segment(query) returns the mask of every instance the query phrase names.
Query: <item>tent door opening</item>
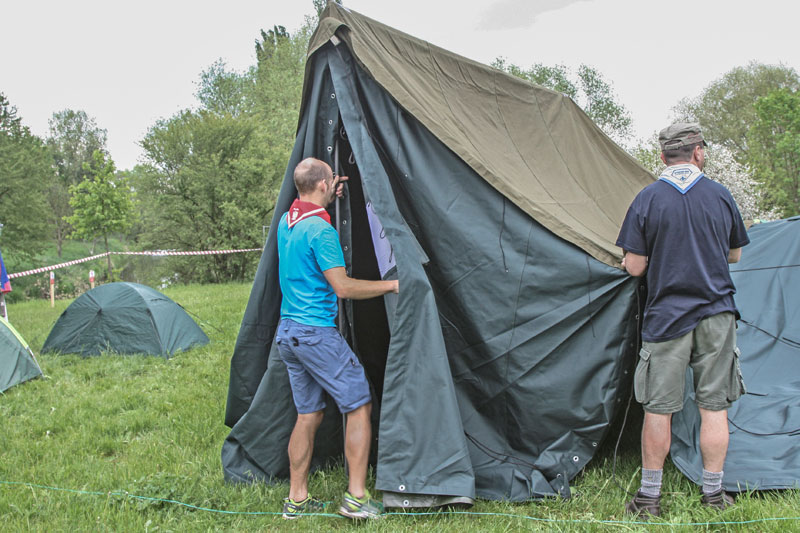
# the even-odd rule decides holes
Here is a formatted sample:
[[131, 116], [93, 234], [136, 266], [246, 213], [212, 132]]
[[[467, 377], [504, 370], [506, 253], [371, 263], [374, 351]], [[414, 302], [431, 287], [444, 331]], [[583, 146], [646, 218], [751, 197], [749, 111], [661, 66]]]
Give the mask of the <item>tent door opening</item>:
[[[334, 158], [335, 173], [348, 177], [346, 195], [339, 203], [339, 211], [336, 216], [339, 226], [340, 237], [350, 276], [357, 279], [372, 280], [386, 279], [392, 275], [393, 259], [390, 246], [382, 233], [382, 228], [363, 187], [360, 172], [340, 119], [340, 126], [336, 139]], [[377, 439], [380, 401], [383, 393], [384, 376], [390, 338], [390, 334], [384, 297], [365, 300], [347, 300], [344, 306], [344, 334], [363, 366], [368, 379], [373, 389], [373, 436]], [[378, 446], [373, 446], [373, 456]]]

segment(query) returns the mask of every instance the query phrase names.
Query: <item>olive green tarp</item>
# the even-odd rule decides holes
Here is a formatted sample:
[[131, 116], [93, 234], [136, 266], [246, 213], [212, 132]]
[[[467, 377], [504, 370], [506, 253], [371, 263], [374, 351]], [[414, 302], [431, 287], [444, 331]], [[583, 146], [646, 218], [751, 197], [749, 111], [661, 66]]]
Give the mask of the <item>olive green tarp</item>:
[[50, 332], [42, 348], [42, 352], [77, 353], [83, 355], [98, 355], [106, 351], [111, 351], [121, 354], [143, 354], [160, 355], [168, 358], [180, 351], [207, 344], [210, 340], [182, 307], [156, 290], [141, 284], [126, 282], [116, 282], [99, 286], [81, 295], [63, 312]]
[[[400, 295], [363, 302], [346, 302], [344, 333], [363, 363], [373, 387], [376, 485], [390, 506], [412, 507], [483, 498], [521, 500], [569, 492], [569, 482], [592, 457], [623, 399], [637, 346], [637, 282], [619, 268], [615, 237], [631, 199], [652, 177], [610, 140], [568, 98], [462, 58], [329, 3], [311, 42], [297, 136], [233, 355], [226, 418], [231, 431], [222, 448], [223, 471], [228, 481], [243, 482], [280, 480], [288, 475], [287, 442], [296, 417], [286, 370], [273, 344], [281, 297], [278, 281], [276, 224], [296, 196], [291, 171], [302, 158], [316, 156], [350, 177], [348, 192], [336, 214], [348, 272], [354, 277], [380, 279], [382, 268], [375, 246], [377, 232], [388, 240], [396, 267], [384, 275], [400, 278]], [[330, 401], [316, 441], [312, 465], [316, 468], [342, 457], [341, 418]]]
[[15, 385], [42, 375], [41, 369], [27, 343], [10, 323], [0, 316], [0, 392], [3, 392]]

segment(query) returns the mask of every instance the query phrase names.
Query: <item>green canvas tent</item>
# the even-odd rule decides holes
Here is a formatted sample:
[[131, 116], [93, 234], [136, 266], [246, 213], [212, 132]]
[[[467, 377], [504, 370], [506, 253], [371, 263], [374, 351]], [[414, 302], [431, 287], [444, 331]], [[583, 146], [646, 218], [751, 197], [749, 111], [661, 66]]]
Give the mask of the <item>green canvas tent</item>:
[[[234, 482], [270, 481], [288, 476], [287, 442], [295, 419], [287, 372], [273, 344], [281, 298], [277, 270], [276, 226], [296, 195], [291, 173], [298, 162], [309, 155], [321, 158], [350, 179], [347, 194], [333, 218], [338, 220], [349, 275], [368, 279], [399, 277], [400, 294], [364, 302], [345, 302], [344, 333], [363, 363], [373, 387], [376, 483], [388, 506], [412, 507], [471, 501], [476, 497], [518, 501], [558, 494], [569, 496], [569, 482], [592, 457], [625, 396], [637, 347], [637, 281], [620, 269], [621, 251], [613, 245], [630, 200], [654, 178], [601, 132], [569, 98], [456, 55], [329, 2], [311, 39], [297, 136], [232, 358], [226, 422], [232, 428], [221, 449], [225, 479]], [[314, 448], [313, 468], [342, 457], [341, 419], [330, 402]]]
[[2, 317], [0, 317], [0, 392], [3, 392], [15, 385], [42, 375], [42, 372], [33, 353], [26, 342], [13, 326]]
[[83, 355], [97, 355], [108, 350], [123, 354], [148, 354], [159, 355], [169, 358], [177, 352], [209, 343], [208, 337], [178, 304], [152, 288], [139, 284], [127, 282], [117, 282], [99, 286], [78, 297], [60, 316], [44, 343], [43, 352], [77, 353]]

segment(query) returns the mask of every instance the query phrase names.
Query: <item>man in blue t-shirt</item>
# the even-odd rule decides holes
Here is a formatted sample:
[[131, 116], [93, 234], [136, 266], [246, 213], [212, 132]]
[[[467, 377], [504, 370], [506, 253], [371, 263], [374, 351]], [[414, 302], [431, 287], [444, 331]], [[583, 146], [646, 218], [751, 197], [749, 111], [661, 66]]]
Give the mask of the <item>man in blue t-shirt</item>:
[[670, 447], [672, 414], [683, 408], [686, 368], [692, 366], [696, 399], [701, 417], [700, 445], [704, 468], [702, 504], [721, 510], [734, 503], [732, 497], [722, 490], [723, 467], [728, 447], [727, 409], [744, 391], [736, 348], [734, 288], [727, 264], [739, 261], [742, 247], [750, 242], [734, 199], [726, 188], [703, 175], [706, 145], [698, 124], [677, 123], [660, 131], [661, 158], [668, 166], [656, 182], [644, 188], [631, 203], [616, 244], [624, 250], [623, 265], [632, 276], [647, 276], [648, 294], [641, 333], [643, 342], [634, 380], [635, 395], [645, 411], [642, 439], [642, 485], [635, 497], [625, 506], [628, 513], [659, 516], [662, 468]]
[[345, 454], [349, 468], [349, 484], [338, 513], [350, 518], [377, 518], [383, 509], [371, 498], [365, 486], [371, 438], [371, 397], [363, 366], [334, 326], [337, 313], [337, 298], [366, 299], [398, 292], [398, 280], [374, 281], [353, 279], [347, 275], [338, 236], [325, 209], [337, 195], [341, 196], [341, 182], [347, 177], [334, 177], [328, 164], [313, 158], [300, 161], [294, 172], [294, 180], [299, 196], [281, 219], [278, 228], [279, 280], [282, 293], [281, 318], [276, 336], [279, 353], [288, 370], [293, 397], [298, 414], [288, 447], [290, 467], [290, 492], [283, 505], [283, 518], [291, 519], [323, 509], [324, 505], [308, 494], [308, 477], [315, 434], [322, 420], [326, 392], [333, 398], [341, 412], [346, 414]]

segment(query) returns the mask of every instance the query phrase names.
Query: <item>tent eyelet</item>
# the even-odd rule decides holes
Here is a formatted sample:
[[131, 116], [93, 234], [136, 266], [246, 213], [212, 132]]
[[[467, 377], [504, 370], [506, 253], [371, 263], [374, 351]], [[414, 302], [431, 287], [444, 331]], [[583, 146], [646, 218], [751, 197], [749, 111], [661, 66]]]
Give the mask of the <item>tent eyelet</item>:
[[405, 485], [399, 485], [398, 489], [402, 492], [403, 490], [404, 492], [406, 488]]

